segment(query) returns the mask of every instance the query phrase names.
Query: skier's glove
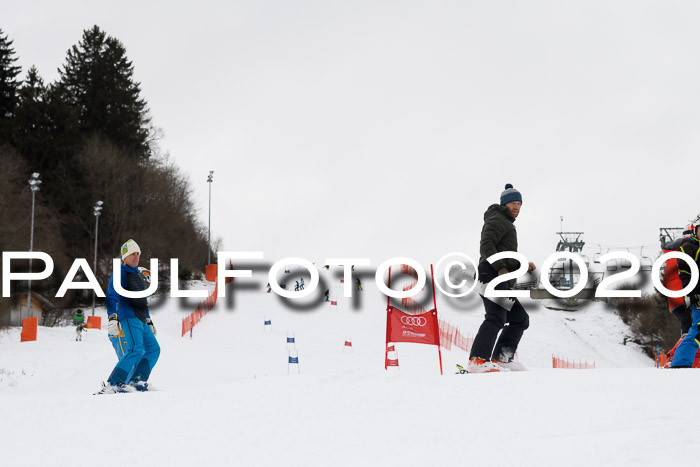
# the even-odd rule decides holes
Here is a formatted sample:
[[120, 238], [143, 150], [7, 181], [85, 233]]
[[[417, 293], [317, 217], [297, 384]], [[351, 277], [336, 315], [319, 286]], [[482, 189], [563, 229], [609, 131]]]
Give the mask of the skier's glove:
[[120, 324], [117, 318], [117, 314], [111, 314], [108, 321], [108, 325], [107, 327], [109, 336], [117, 336], [120, 334], [121, 330]]
[[151, 275], [150, 270], [149, 270], [144, 267], [138, 267], [139, 272], [143, 275], [145, 276], [146, 280], [150, 286], [151, 280]]
[[687, 309], [691, 307], [700, 309], [700, 295], [696, 294], [690, 294], [689, 296], [685, 296], [684, 299], [684, 303]]
[[690, 304], [693, 308], [700, 309], [700, 294], [691, 294], [689, 297]]
[[147, 318], [146, 322], [150, 328], [154, 336], [156, 336], [157, 332], [155, 327], [151, 319], [149, 318]]

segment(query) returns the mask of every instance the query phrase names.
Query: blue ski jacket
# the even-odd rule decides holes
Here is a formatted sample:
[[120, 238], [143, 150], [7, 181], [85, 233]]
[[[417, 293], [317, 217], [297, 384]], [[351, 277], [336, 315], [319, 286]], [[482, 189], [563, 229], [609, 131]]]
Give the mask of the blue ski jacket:
[[[116, 312], [119, 321], [129, 318], [136, 318], [143, 322], [150, 317], [148, 306], [147, 298], [129, 298], [119, 295], [114, 288], [113, 283], [114, 276], [110, 276], [108, 289], [105, 300], [108, 316]], [[121, 285], [124, 290], [131, 291], [142, 291], [147, 289], [149, 285], [145, 276], [137, 269], [121, 264]]]

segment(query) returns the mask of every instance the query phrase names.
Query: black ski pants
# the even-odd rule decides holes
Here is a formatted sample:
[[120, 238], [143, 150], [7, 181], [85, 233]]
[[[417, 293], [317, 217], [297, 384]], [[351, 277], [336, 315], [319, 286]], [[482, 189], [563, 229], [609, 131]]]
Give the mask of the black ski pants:
[[[524, 332], [529, 326], [529, 317], [523, 306], [516, 298], [494, 297], [484, 297], [484, 290], [487, 284], [497, 277], [497, 273], [489, 263], [484, 262], [479, 265], [479, 288], [485, 309], [485, 317], [474, 340], [469, 358], [476, 357], [488, 360], [497, 360], [508, 362], [512, 360]], [[509, 290], [510, 288], [506, 281], [495, 286], [495, 290]]]

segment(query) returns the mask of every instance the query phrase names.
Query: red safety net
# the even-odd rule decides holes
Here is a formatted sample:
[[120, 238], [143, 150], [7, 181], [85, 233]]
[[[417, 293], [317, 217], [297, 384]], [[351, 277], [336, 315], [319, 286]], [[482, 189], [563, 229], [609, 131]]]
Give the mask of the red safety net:
[[579, 361], [570, 360], [566, 358], [554, 355], [553, 354], [552, 359], [553, 368], [574, 369], [595, 369], [595, 362], [589, 363], [586, 361]]
[[463, 335], [457, 327], [444, 320], [440, 319], [438, 323], [439, 324], [440, 340], [440, 345], [447, 350], [451, 350], [453, 346], [458, 349], [468, 352], [470, 351], [474, 341], [474, 337], [467, 335]]
[[[191, 331], [195, 325], [199, 323], [204, 315], [205, 315], [216, 305], [218, 290], [218, 283], [217, 264], [215, 264], [206, 266], [207, 279], [215, 281], [215, 287], [213, 292], [209, 296], [199, 303], [195, 310], [182, 320], [182, 336]], [[225, 277], [225, 284], [228, 284], [234, 281], [234, 277]], [[233, 265], [231, 261], [229, 261], [229, 270], [233, 269]], [[212, 279], [209, 279], [212, 275]]]
[[[402, 305], [408, 313], [424, 313], [429, 312], [418, 302], [410, 297], [405, 297], [401, 299]], [[403, 291], [407, 291], [413, 289], [416, 285], [418, 281], [418, 275], [415, 269], [409, 265], [401, 264], [401, 272], [405, 274], [414, 279], [415, 280], [408, 284], [403, 287]]]
[[[199, 323], [204, 316], [215, 306], [217, 300], [218, 288], [218, 274], [215, 280], [215, 287], [213, 292], [209, 296], [199, 303], [195, 310], [182, 320], [182, 335], [183, 337], [192, 330], [195, 325]], [[226, 283], [227, 283], [234, 278], [226, 278]]]
[[402, 264], [401, 267], [401, 273], [404, 274], [408, 275], [414, 278], [417, 282], [418, 278], [418, 275], [416, 270], [412, 267], [410, 265]]

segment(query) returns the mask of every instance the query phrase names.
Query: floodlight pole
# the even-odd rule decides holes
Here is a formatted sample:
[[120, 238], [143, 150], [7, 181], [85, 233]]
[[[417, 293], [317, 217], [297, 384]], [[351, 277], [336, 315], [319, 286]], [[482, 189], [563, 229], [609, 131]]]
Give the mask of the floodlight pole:
[[[93, 211], [96, 219], [95, 230], [94, 260], [93, 272], [97, 275], [97, 260], [98, 242], [98, 238], [99, 218], [101, 214], [102, 207], [104, 203], [101, 200], [96, 202], [95, 206], [93, 207]], [[96, 298], [94, 289], [93, 288], [92, 311], [92, 316], [96, 315], [95, 314], [95, 304]]]
[[[32, 175], [28, 182], [32, 193], [32, 202], [30, 230], [30, 241], [29, 252], [33, 252], [33, 236], [34, 222], [35, 200], [35, 196], [36, 192], [41, 190], [39, 186], [42, 182], [39, 178], [40, 174], [35, 172]], [[27, 311], [28, 317], [31, 313], [31, 282], [32, 262], [32, 258], [30, 255], [29, 262], [29, 275], [28, 282], [27, 305]], [[21, 312], [21, 308], [19, 312], [20, 325], [22, 321]]]
[[210, 171], [208, 177], [207, 181], [209, 185], [209, 210], [208, 219], [209, 217], [208, 226], [208, 260], [207, 264], [211, 264], [211, 249], [210, 245], [211, 233], [211, 185], [213, 181], [213, 175], [214, 171]]

